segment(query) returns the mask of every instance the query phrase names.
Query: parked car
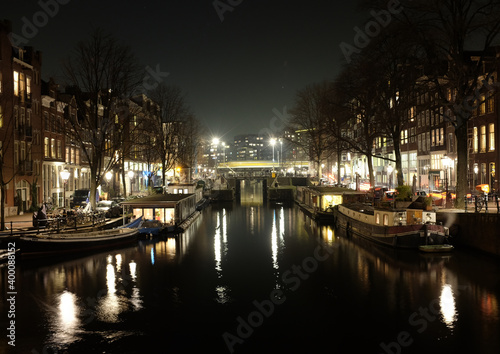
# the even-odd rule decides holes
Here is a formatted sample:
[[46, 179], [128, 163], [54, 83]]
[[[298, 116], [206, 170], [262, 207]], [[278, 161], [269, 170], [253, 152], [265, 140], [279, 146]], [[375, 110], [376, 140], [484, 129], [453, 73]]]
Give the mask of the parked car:
[[427, 197], [427, 192], [422, 190], [419, 190], [415, 192], [415, 196], [420, 197], [425, 197], [423, 198]]
[[73, 208], [85, 207], [89, 202], [90, 196], [90, 189], [78, 189], [80, 190], [75, 190], [73, 195], [70, 196], [70, 207]]
[[118, 203], [114, 201], [110, 200], [105, 200], [97, 203], [96, 209], [105, 213], [105, 216], [109, 218], [113, 217], [117, 217], [120, 216], [122, 210]]

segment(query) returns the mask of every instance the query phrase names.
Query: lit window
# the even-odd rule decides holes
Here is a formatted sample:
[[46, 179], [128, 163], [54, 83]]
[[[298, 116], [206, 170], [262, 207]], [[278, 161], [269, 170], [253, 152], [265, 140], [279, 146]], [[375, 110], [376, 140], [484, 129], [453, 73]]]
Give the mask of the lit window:
[[54, 158], [55, 160], [56, 156], [55, 141], [55, 140], [53, 137], [51, 140], [51, 147], [50, 145], [51, 151], [51, 158]]
[[486, 127], [484, 124], [482, 127], [481, 125], [480, 135], [481, 133], [480, 140], [480, 152], [482, 153], [486, 152]]
[[14, 86], [14, 95], [17, 96], [19, 95], [19, 72], [15, 71], [13, 72]]
[[478, 151], [479, 142], [478, 133], [478, 129], [479, 128], [475, 127], [473, 129], [473, 149], [474, 153], [477, 153]]
[[495, 127], [494, 123], [490, 123], [489, 126], [489, 151], [494, 151], [495, 149]]
[[49, 157], [49, 138], [45, 137], [44, 140], [44, 157]]

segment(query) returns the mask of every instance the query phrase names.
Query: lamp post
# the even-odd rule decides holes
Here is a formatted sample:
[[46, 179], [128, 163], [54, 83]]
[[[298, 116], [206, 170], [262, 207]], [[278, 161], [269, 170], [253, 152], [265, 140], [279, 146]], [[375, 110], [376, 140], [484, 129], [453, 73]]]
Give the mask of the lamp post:
[[449, 195], [448, 176], [448, 169], [450, 165], [450, 158], [445, 154], [442, 158], [442, 164], [444, 168], [445, 176], [445, 191], [446, 195], [445, 200], [445, 207], [448, 208], [449, 208]]
[[276, 139], [275, 138], [271, 138], [270, 143], [272, 147], [272, 162], [273, 164], [272, 169], [274, 173], [274, 161], [275, 163], [274, 154], [274, 147], [276, 143]]
[[476, 162], [474, 165], [474, 184], [473, 189], [478, 184], [477, 179], [478, 181], [478, 165]]
[[128, 174], [129, 179], [130, 183], [130, 190], [129, 195], [132, 195], [132, 181], [134, 176], [134, 172], [133, 170], [129, 170], [127, 174]]
[[389, 185], [389, 189], [392, 189], [392, 177], [393, 167], [390, 165], [387, 166], [388, 177], [389, 181], [388, 180]]
[[64, 170], [60, 172], [61, 177], [63, 181], [63, 202], [63, 208], [66, 209], [65, 197], [66, 193], [66, 185], [70, 175], [70, 172], [66, 169], [64, 169]]

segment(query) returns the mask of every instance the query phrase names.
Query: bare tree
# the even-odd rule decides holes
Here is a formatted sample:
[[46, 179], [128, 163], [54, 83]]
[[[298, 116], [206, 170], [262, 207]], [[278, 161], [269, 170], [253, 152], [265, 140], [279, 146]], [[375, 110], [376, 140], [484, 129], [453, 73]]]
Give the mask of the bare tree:
[[139, 85], [141, 72], [129, 47], [120, 44], [113, 38], [99, 30], [95, 30], [91, 35], [89, 39], [78, 44], [73, 53], [64, 66], [68, 86], [66, 91], [74, 95], [77, 103], [78, 113], [76, 119], [69, 119], [67, 133], [68, 137], [81, 147], [84, 158], [89, 166], [91, 177], [91, 204], [95, 208], [97, 187], [101, 184], [104, 174], [118, 164], [123, 130], [130, 116], [127, 110], [128, 95]]
[[[491, 48], [500, 35], [500, 2], [496, 0], [401, 0], [401, 5], [404, 11], [394, 17], [406, 26], [406, 33], [412, 33], [405, 38], [419, 46], [421, 64], [425, 71], [421, 82], [436, 98], [435, 103], [444, 108], [445, 120], [453, 125], [457, 142], [457, 207], [463, 207], [467, 186], [468, 147], [467, 127], [483, 93], [498, 91], [498, 85], [491, 80], [497, 67], [491, 61], [499, 56], [491, 52]], [[373, 6], [381, 8], [387, 5], [385, 1], [373, 0], [368, 2]], [[448, 110], [452, 114], [445, 114]]]
[[366, 156], [369, 170], [370, 180], [370, 184], [374, 187], [373, 160], [373, 143], [376, 138], [383, 135], [380, 128], [380, 122], [375, 119], [376, 115], [376, 90], [373, 86], [377, 83], [374, 78], [375, 72], [367, 63], [357, 59], [342, 71], [335, 81], [334, 95], [331, 103], [335, 119], [332, 119], [329, 126], [332, 134], [336, 139], [339, 146], [338, 152], [341, 153], [341, 149], [347, 148]]
[[156, 144], [152, 147], [157, 151], [162, 167], [162, 175], [163, 185], [166, 181], [166, 172], [174, 167], [179, 161], [181, 154], [180, 150], [186, 141], [183, 141], [182, 132], [189, 128], [188, 124], [188, 120], [191, 115], [183, 94], [181, 88], [174, 86], [168, 86], [160, 83], [156, 88], [149, 92], [149, 96], [159, 107], [159, 113], [156, 117], [152, 117], [151, 124], [156, 133]]
[[327, 130], [330, 117], [329, 118], [327, 107], [331, 86], [329, 82], [325, 81], [320, 83], [309, 85], [297, 92], [295, 99], [295, 104], [290, 112], [292, 117], [289, 126], [287, 130], [297, 132], [300, 137], [293, 141], [317, 167], [317, 177], [321, 179], [322, 173], [321, 162], [333, 153], [331, 137]]

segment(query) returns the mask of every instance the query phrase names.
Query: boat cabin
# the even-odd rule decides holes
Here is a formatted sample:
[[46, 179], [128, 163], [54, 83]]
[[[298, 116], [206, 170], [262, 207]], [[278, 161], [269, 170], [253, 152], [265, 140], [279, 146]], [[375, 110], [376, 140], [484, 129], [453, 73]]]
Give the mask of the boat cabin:
[[299, 203], [302, 203], [318, 211], [325, 211], [330, 210], [335, 206], [344, 203], [349, 203], [359, 201], [361, 202], [365, 200], [366, 193], [351, 191], [347, 191], [343, 188], [326, 186], [313, 186], [311, 187], [297, 186], [296, 199]]
[[376, 208], [366, 205], [353, 206], [353, 205], [344, 206], [340, 205], [339, 210], [344, 214], [354, 219], [368, 224], [384, 226], [401, 226], [431, 223], [436, 223], [436, 213], [432, 211], [427, 211], [419, 209], [392, 209]]
[[174, 225], [178, 225], [196, 211], [196, 206], [202, 197], [202, 189], [198, 188], [194, 193], [188, 194], [181, 193], [179, 194], [157, 194], [146, 197], [126, 201], [122, 203], [124, 210], [124, 216], [131, 210], [134, 217], [143, 217], [143, 220], [154, 220], [159, 221], [166, 226]]

